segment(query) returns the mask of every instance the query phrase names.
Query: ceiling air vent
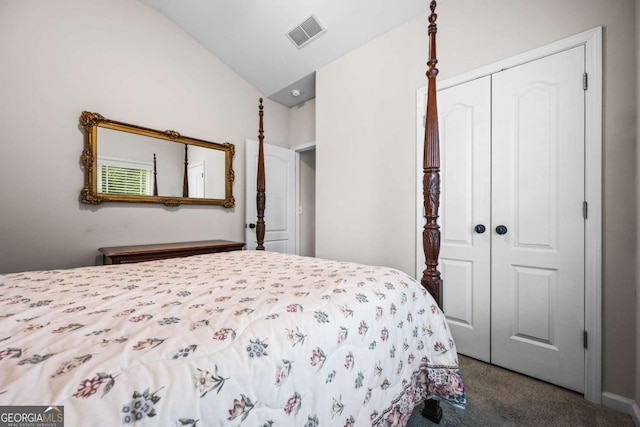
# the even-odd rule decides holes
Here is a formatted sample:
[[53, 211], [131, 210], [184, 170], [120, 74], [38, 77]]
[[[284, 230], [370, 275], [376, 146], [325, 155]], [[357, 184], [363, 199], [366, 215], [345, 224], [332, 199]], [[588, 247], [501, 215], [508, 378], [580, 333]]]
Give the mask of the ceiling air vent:
[[287, 33], [287, 37], [299, 48], [303, 47], [326, 31], [320, 24], [315, 16], [311, 15], [302, 22]]

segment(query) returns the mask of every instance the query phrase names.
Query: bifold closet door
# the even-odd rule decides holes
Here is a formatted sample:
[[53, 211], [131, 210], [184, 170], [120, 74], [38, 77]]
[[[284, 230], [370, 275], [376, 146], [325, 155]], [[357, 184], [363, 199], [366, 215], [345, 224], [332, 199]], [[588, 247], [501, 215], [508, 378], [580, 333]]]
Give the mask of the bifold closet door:
[[584, 223], [583, 212], [584, 190], [584, 92], [582, 86], [584, 67], [584, 47], [579, 47], [443, 90], [438, 93], [441, 145], [442, 183], [440, 267], [444, 281], [444, 310], [460, 353], [578, 391], [584, 388]]
[[491, 198], [490, 186], [491, 172], [491, 120], [490, 116], [491, 82], [489, 76], [440, 91], [438, 95], [441, 147], [441, 226], [440, 268], [444, 282], [444, 309], [459, 352], [490, 363], [490, 258], [491, 220], [490, 216]]
[[580, 46], [554, 55], [497, 73], [492, 76], [492, 223], [491, 356], [492, 363], [581, 392], [584, 388], [584, 351], [583, 342], [584, 320], [584, 93], [582, 83], [584, 68], [584, 47]]

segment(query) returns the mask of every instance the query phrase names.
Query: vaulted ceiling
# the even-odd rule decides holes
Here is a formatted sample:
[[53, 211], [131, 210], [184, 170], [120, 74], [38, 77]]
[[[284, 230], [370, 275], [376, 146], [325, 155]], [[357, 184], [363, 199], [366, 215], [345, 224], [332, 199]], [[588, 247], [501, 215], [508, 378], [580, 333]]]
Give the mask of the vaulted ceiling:
[[[315, 71], [332, 61], [418, 15], [428, 11], [428, 1], [423, 0], [169, 0], [139, 0], [162, 13], [209, 50], [232, 69], [269, 98], [286, 106], [292, 106], [315, 97]], [[301, 47], [297, 47], [287, 35], [292, 30], [312, 15], [325, 30]], [[300, 91], [299, 97], [291, 95], [294, 88]], [[306, 36], [298, 30], [297, 35]]]

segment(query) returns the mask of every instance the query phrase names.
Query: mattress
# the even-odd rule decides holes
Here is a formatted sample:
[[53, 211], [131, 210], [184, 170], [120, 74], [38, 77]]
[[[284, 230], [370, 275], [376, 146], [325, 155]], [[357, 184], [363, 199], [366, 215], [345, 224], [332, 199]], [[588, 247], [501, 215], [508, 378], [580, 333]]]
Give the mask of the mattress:
[[416, 403], [433, 396], [462, 407], [466, 404], [463, 380], [458, 368], [456, 349], [444, 316], [431, 296], [411, 277], [395, 269], [261, 251], [238, 251], [132, 264], [18, 273], [0, 276], [0, 405], [54, 405], [64, 408], [65, 425], [289, 426], [405, 425]]

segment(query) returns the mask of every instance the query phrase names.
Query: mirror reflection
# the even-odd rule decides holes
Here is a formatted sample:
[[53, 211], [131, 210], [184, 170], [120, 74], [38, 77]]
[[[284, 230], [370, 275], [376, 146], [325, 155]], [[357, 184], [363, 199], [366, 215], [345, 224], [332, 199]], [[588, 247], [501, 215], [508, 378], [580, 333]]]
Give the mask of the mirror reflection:
[[232, 185], [234, 176], [231, 164], [234, 151], [234, 144], [221, 144], [185, 137], [174, 131], [159, 131], [109, 120], [96, 113], [83, 112], [80, 120], [87, 133], [82, 160], [86, 170], [85, 187], [82, 192], [82, 202], [96, 204], [106, 201], [121, 201], [162, 203], [173, 206], [185, 203], [194, 204], [218, 204], [228, 207], [233, 207]]

